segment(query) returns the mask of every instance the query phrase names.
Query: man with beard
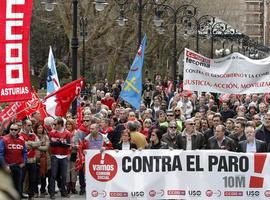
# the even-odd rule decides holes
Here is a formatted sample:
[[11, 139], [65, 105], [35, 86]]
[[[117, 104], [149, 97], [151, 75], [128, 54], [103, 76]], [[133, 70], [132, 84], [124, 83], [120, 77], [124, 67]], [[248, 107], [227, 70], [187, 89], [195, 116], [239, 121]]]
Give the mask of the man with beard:
[[243, 141], [239, 142], [238, 151], [239, 152], [245, 152], [250, 153], [267, 152], [266, 142], [258, 140], [255, 137], [255, 131], [254, 127], [250, 126], [247, 126], [245, 129], [245, 134], [247, 139]]
[[168, 126], [167, 133], [165, 133], [162, 137], [161, 141], [165, 142], [166, 143], [167, 143], [170, 148], [177, 149], [176, 139], [176, 135], [177, 136], [179, 132], [177, 130], [177, 124], [175, 120], [171, 120], [173, 121], [170, 121]]
[[264, 117], [264, 119], [262, 127], [256, 131], [256, 139], [261, 140], [265, 142], [266, 142], [267, 148], [267, 152], [269, 152], [270, 150], [270, 112], [267, 112]]

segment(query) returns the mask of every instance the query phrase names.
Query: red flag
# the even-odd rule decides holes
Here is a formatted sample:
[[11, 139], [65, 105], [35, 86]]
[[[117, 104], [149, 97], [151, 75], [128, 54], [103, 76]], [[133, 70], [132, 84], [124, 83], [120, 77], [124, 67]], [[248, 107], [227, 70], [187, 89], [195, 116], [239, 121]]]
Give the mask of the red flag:
[[83, 115], [83, 108], [80, 104], [77, 108], [77, 120], [76, 121], [77, 127], [80, 127], [82, 125]]
[[7, 121], [7, 123], [4, 124], [4, 127], [6, 127], [8, 122], [11, 120], [9, 119], [16, 118], [17, 121], [19, 121], [26, 117], [26, 116], [30, 116], [30, 115], [38, 110], [39, 110], [42, 105], [40, 101], [38, 96], [35, 91], [31, 91], [32, 99], [28, 101], [18, 102], [13, 103], [8, 106], [4, 111], [0, 113], [0, 121], [3, 122]]
[[38, 96], [34, 90], [31, 94], [32, 94], [32, 99], [28, 101], [23, 102], [20, 107], [17, 108], [17, 115], [16, 119], [20, 121], [21, 120], [27, 116], [29, 116], [33, 113], [39, 110], [42, 105], [42, 104]]
[[22, 102], [16, 102], [9, 105], [9, 106], [4, 109], [6, 110], [3, 110], [0, 114], [0, 121], [5, 124], [3, 124], [5, 128], [6, 128], [11, 119], [15, 117], [17, 112], [18, 106], [19, 108], [22, 104]]
[[79, 142], [77, 150], [77, 157], [75, 166], [75, 170], [78, 171], [82, 169], [85, 162], [85, 157], [83, 153], [83, 148], [84, 144], [80, 139]]
[[1, 0], [0, 13], [0, 72], [1, 76], [0, 87], [0, 102], [13, 102], [31, 99], [31, 91], [28, 64], [29, 66], [28, 55], [29, 51], [28, 49], [29, 45], [30, 27], [32, 11], [32, 0], [22, 1]]
[[79, 79], [67, 84], [56, 91], [52, 93], [45, 97], [45, 100], [44, 105], [46, 105], [46, 110], [49, 115], [54, 116], [65, 116], [65, 115], [70, 107], [71, 103], [73, 102], [76, 97], [80, 95], [81, 89], [83, 85], [84, 80], [83, 79]]

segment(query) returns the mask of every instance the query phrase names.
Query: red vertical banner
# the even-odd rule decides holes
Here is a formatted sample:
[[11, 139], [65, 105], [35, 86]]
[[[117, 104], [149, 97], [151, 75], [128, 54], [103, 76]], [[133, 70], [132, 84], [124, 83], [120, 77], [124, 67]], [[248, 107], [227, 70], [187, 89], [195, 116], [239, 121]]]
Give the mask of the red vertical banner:
[[0, 3], [0, 78], [0, 102], [8, 102], [26, 100], [31, 99], [31, 94], [29, 72], [28, 49], [29, 44], [30, 28], [31, 19], [32, 11], [32, 0], [1, 0]]

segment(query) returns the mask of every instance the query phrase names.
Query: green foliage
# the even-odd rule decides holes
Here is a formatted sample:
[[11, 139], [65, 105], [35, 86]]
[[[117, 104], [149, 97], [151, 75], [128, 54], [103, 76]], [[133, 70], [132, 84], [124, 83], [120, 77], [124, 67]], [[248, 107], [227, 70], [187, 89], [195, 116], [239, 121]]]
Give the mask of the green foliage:
[[31, 85], [33, 88], [38, 89], [39, 87], [39, 80], [35, 77], [37, 76], [30, 75], [30, 79]]

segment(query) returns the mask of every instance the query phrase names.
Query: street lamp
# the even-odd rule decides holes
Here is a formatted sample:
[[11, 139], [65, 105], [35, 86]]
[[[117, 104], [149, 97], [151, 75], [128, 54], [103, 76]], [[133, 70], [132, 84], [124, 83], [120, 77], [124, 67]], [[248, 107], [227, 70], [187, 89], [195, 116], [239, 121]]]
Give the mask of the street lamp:
[[53, 11], [55, 6], [55, 5], [58, 3], [54, 2], [54, 0], [47, 0], [43, 1], [40, 3], [45, 5], [45, 10], [49, 12]]
[[104, 10], [106, 5], [107, 5], [109, 4], [105, 1], [107, 0], [96, 0], [92, 3], [95, 5], [95, 9], [100, 12]]
[[120, 11], [120, 15], [119, 15], [117, 20], [115, 20], [119, 23], [117, 24], [122, 27], [126, 25], [126, 22], [129, 20], [125, 18], [124, 14], [124, 10], [122, 8]]
[[[142, 14], [143, 10], [147, 4], [153, 0], [145, 0], [143, 3], [143, 0], [136, 0], [136, 9], [138, 14], [137, 17], [137, 45], [139, 48], [142, 38]], [[127, 0], [114, 0], [120, 8], [119, 11], [119, 15], [116, 21], [117, 21], [119, 26], [125, 26], [128, 19], [124, 17], [126, 16], [124, 14], [125, 10], [124, 7], [131, 2]], [[109, 4], [105, 1], [107, 0], [95, 0], [94, 4], [97, 6], [97, 4], [101, 4], [103, 5], [102, 9], [97, 10], [99, 11], [105, 10], [104, 9], [105, 5]], [[164, 3], [168, 0], [154, 0], [154, 1], [155, 5], [156, 3], [161, 4], [159, 3]], [[97, 7], [95, 8], [97, 9]]]
[[[78, 4], [78, 0], [72, 0], [73, 9], [72, 10], [72, 15], [73, 13], [72, 20], [72, 27], [73, 27], [71, 43], [72, 53], [72, 81], [77, 80], [77, 61], [78, 43], [77, 28]], [[77, 109], [77, 100], [75, 99], [72, 104], [72, 114], [73, 116], [76, 115]]]
[[83, 43], [82, 59], [82, 76], [85, 77], [85, 68], [86, 70], [85, 61], [86, 57], [85, 44], [85, 38], [87, 35], [87, 31], [86, 31], [88, 20], [87, 22], [87, 17], [81, 17], [80, 20], [80, 36], [81, 36], [83, 40], [82, 39]]
[[[72, 55], [72, 81], [77, 80], [77, 57], [78, 45], [77, 26], [78, 0], [72, 0], [72, 27], [73, 27], [71, 43]], [[47, 11], [51, 11], [54, 9], [54, 5], [56, 5], [56, 1], [55, 3], [54, 0], [47, 0], [40, 2], [43, 4], [45, 4], [45, 10]], [[77, 109], [77, 100], [74, 100], [72, 104], [72, 114], [75, 115], [76, 115]], [[103, 1], [101, 0], [95, 0], [98, 1]]]
[[204, 15], [202, 16], [198, 19], [196, 21], [196, 25], [197, 29], [196, 34], [197, 32], [196, 43], [196, 50], [198, 54], [199, 52], [199, 37], [202, 35], [209, 35], [209, 33], [211, 30], [211, 28], [215, 22], [215, 17], [214, 17], [210, 15]]
[[181, 19], [181, 23], [183, 23], [183, 18], [190, 18], [195, 16], [196, 14], [196, 9], [197, 8], [192, 5], [188, 4], [182, 5], [178, 7], [175, 8], [169, 5], [160, 2], [156, 0], [154, 0], [155, 5], [157, 6], [156, 9], [154, 21], [155, 26], [160, 29], [159, 27], [161, 27], [163, 23], [162, 18], [161, 18], [164, 12], [168, 12], [171, 15], [173, 23], [173, 69], [172, 74], [173, 72], [174, 86], [175, 86], [177, 78], [177, 30], [177, 22], [179, 18]]

